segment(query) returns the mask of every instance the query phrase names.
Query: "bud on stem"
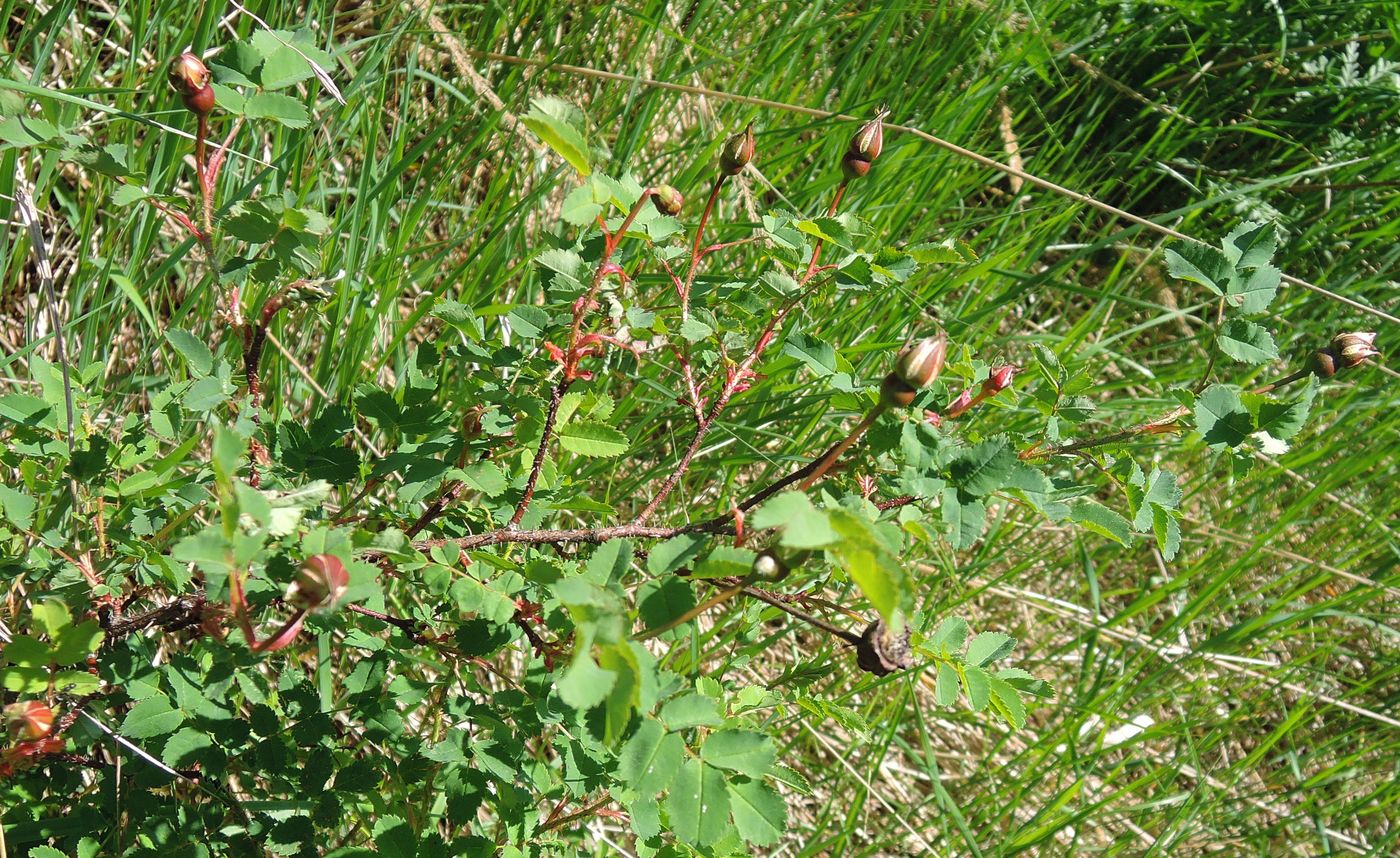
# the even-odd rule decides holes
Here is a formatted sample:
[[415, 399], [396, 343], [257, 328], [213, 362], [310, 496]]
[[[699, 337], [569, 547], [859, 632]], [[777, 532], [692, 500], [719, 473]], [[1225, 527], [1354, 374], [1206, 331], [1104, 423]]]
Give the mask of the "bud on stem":
[[748, 123], [744, 131], [736, 134], [726, 140], [721, 150], [720, 159], [720, 170], [723, 175], [730, 176], [738, 175], [752, 160], [755, 152], [756, 141], [752, 131], [752, 123]]
[[321, 554], [308, 558], [301, 566], [294, 581], [288, 588], [285, 599], [288, 603], [305, 610], [315, 610], [333, 607], [348, 588], [349, 576], [343, 562], [333, 555]]
[[54, 714], [49, 706], [37, 700], [26, 700], [7, 705], [3, 710], [8, 734], [13, 741], [33, 741], [45, 738], [52, 732]]
[[210, 72], [198, 56], [186, 51], [171, 61], [168, 71], [168, 80], [172, 88], [180, 94], [183, 102], [187, 109], [198, 116], [206, 116], [212, 111], [215, 101], [215, 95], [210, 82]]
[[678, 190], [667, 184], [662, 184], [654, 188], [651, 198], [653, 205], [661, 214], [674, 217], [680, 213], [684, 203], [684, 198]]
[[908, 386], [917, 389], [926, 388], [937, 379], [945, 362], [947, 347], [946, 337], [941, 333], [935, 337], [926, 338], [904, 348], [896, 358], [894, 374]]
[[869, 171], [874, 160], [881, 154], [883, 147], [883, 120], [889, 113], [888, 108], [882, 107], [878, 110], [875, 118], [863, 124], [853, 137], [842, 161], [843, 172], [848, 180], [865, 176]]
[[1322, 378], [1328, 378], [1340, 371], [1358, 366], [1382, 353], [1373, 345], [1377, 334], [1373, 332], [1345, 332], [1333, 337], [1327, 348], [1318, 350], [1311, 356], [1308, 369], [1314, 374]]

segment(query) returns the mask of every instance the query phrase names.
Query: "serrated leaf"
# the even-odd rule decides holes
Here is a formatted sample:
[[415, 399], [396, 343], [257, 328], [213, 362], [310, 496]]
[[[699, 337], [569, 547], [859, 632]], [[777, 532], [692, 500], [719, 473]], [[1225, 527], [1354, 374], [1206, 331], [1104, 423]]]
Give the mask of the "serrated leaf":
[[964, 688], [973, 711], [980, 712], [986, 707], [990, 694], [990, 676], [979, 667], [967, 666], [961, 670], [964, 683]]
[[385, 814], [376, 817], [372, 830], [372, 835], [378, 854], [387, 858], [416, 858], [416, 838], [412, 829], [406, 821], [398, 816]]
[[1276, 344], [1268, 331], [1255, 323], [1241, 319], [1230, 319], [1222, 327], [1218, 340], [1221, 351], [1238, 361], [1255, 364], [1277, 359], [1279, 355]]
[[603, 200], [596, 199], [595, 188], [592, 182], [585, 182], [568, 194], [562, 204], [560, 214], [561, 219], [574, 226], [582, 226], [593, 223], [604, 210]]
[[903, 604], [908, 595], [907, 576], [902, 564], [888, 552], [872, 531], [870, 523], [843, 508], [828, 511], [830, 524], [839, 538], [828, 549], [878, 612], [888, 621]]
[[619, 431], [607, 425], [585, 421], [574, 421], [561, 428], [559, 432], [559, 440], [562, 447], [571, 452], [584, 456], [610, 458], [622, 455], [629, 449], [630, 443], [626, 436]]
[[577, 125], [579, 111], [572, 105], [560, 99], [548, 97], [534, 99], [531, 109], [521, 120], [540, 140], [572, 166], [581, 176], [588, 177], [591, 172], [588, 146], [582, 130]]
[[766, 846], [776, 842], [786, 826], [786, 804], [776, 791], [760, 781], [736, 779], [728, 783], [730, 807], [739, 836], [749, 843], [758, 846]]
[[1183, 243], [1164, 251], [1169, 274], [1175, 278], [1197, 283], [1204, 286], [1217, 295], [1223, 295], [1225, 286], [1234, 274], [1234, 267], [1221, 251], [1209, 246], [1191, 243]]
[[688, 317], [679, 327], [679, 333], [683, 338], [692, 343], [707, 339], [714, 334], [714, 329], [709, 325], [693, 317]]
[[1248, 221], [1232, 229], [1223, 240], [1222, 245], [1226, 256], [1237, 269], [1250, 269], [1260, 267], [1267, 264], [1277, 248], [1277, 230], [1272, 223], [1261, 224]]
[[988, 676], [988, 682], [992, 701], [997, 712], [1015, 729], [1020, 729], [1024, 727], [1026, 722], [1026, 712], [1017, 690], [1004, 680], [996, 676]]
[[462, 469], [460, 479], [475, 490], [489, 497], [495, 497], [501, 494], [508, 486], [507, 481], [499, 466], [491, 462], [477, 462]]
[[1130, 522], [1119, 514], [1096, 502], [1082, 499], [1070, 505], [1070, 518], [1089, 530], [1126, 546], [1131, 544], [1132, 539]]
[[776, 750], [768, 736], [756, 732], [737, 730], [723, 730], [711, 734], [700, 748], [700, 758], [709, 764], [754, 778], [759, 778], [768, 772], [776, 758]]
[[172, 732], [179, 728], [185, 717], [182, 711], [173, 707], [167, 698], [159, 695], [146, 698], [135, 704], [128, 712], [123, 720], [120, 729], [122, 735], [135, 739], [148, 738]]
[[585, 710], [593, 708], [604, 700], [617, 681], [617, 675], [611, 671], [600, 668], [587, 651], [581, 649], [575, 656], [569, 666], [557, 680], [556, 685], [560, 698], [564, 703], [576, 709]]
[[1005, 487], [1015, 472], [1018, 461], [1015, 453], [1010, 449], [1008, 439], [1004, 436], [999, 436], [978, 444], [960, 453], [950, 464], [950, 481], [968, 495], [975, 497], [983, 497]]
[[950, 486], [943, 489], [941, 494], [940, 513], [943, 521], [951, 528], [950, 541], [954, 548], [959, 550], [971, 547], [980, 537], [985, 521], [985, 504], [980, 500], [964, 500], [956, 488]]
[[228, 216], [222, 222], [223, 231], [228, 235], [250, 243], [260, 244], [268, 242], [275, 236], [280, 226], [280, 218], [263, 204], [256, 201], [248, 202], [244, 201], [235, 205]]
[[1277, 439], [1286, 440], [1297, 434], [1305, 424], [1317, 392], [1316, 377], [1310, 377], [1300, 395], [1288, 400], [1278, 400], [1267, 395], [1245, 394], [1241, 399], [1253, 415], [1253, 426], [1256, 431], [1265, 432]]
[[1227, 303], [1246, 314], [1256, 314], [1264, 312], [1273, 301], [1281, 280], [1281, 272], [1273, 266], [1265, 265], [1250, 271], [1247, 275], [1232, 278], [1227, 291]]
[[956, 670], [948, 662], [938, 662], [935, 692], [937, 703], [942, 706], [952, 706], [956, 701], [959, 694], [959, 678]]
[[618, 777], [644, 796], [653, 796], [669, 787], [674, 780], [684, 758], [685, 743], [679, 734], [667, 732], [658, 721], [648, 720], [643, 723], [619, 754]]
[[728, 829], [730, 808], [723, 775], [718, 769], [704, 764], [698, 759], [690, 758], [684, 763], [664, 802], [674, 832], [683, 842], [700, 847], [708, 846], [724, 836]]
[[247, 98], [244, 108], [244, 115], [250, 118], [260, 118], [271, 119], [289, 128], [298, 129], [307, 127], [311, 121], [306, 106], [296, 99], [280, 93], [270, 92], [259, 92]]
[[1169, 512], [1159, 507], [1153, 507], [1153, 531], [1160, 551], [1165, 562], [1171, 562], [1178, 552], [1181, 541], [1180, 526], [1175, 516]]
[[1010, 653], [1014, 648], [1016, 642], [1014, 638], [999, 632], [983, 632], [975, 636], [969, 645], [965, 658], [967, 664], [980, 667], [997, 660]]
[[85, 661], [88, 655], [96, 651], [104, 637], [103, 631], [96, 620], [86, 620], [81, 623], [63, 629], [54, 637], [51, 657], [56, 664], [63, 665], [77, 664]]
[[213, 370], [214, 356], [206, 343], [189, 332], [178, 328], [171, 328], [166, 330], [166, 338], [186, 362], [192, 374], [198, 377], [208, 376]]
[[717, 711], [715, 699], [698, 694], [688, 693], [668, 701], [661, 710], [660, 717], [671, 730], [680, 730], [700, 726], [718, 726], [724, 722]]
[[936, 243], [919, 243], [908, 248], [909, 255], [919, 264], [973, 263], [977, 261], [977, 255], [966, 242], [950, 238]]
[[950, 654], [955, 655], [961, 651], [969, 629], [967, 622], [960, 617], [952, 616], [943, 620], [925, 644], [937, 651], [945, 651]]
[[694, 565], [690, 576], [696, 578], [741, 577], [749, 574], [757, 557], [757, 553], [749, 549], [727, 545], [720, 545], [714, 547], [704, 558]]
[[1200, 394], [1196, 402], [1194, 413], [1198, 430], [1208, 444], [1235, 447], [1242, 443], [1254, 429], [1251, 416], [1243, 403], [1237, 390], [1220, 384], [1213, 384]]
[[782, 528], [781, 544], [788, 547], [803, 549], [812, 549], [824, 547], [835, 541], [837, 537], [825, 512], [816, 509], [804, 493], [793, 490], [779, 493], [763, 503], [751, 516], [750, 523], [756, 529]]
[[111, 198], [113, 205], [120, 206], [127, 206], [146, 198], [150, 195], [146, 190], [138, 185], [128, 183], [120, 185], [112, 191]]
[[705, 540], [698, 536], [689, 534], [681, 534], [657, 545], [650, 550], [647, 561], [648, 571], [655, 575], [665, 575], [671, 573], [684, 566], [698, 555], [703, 547]]

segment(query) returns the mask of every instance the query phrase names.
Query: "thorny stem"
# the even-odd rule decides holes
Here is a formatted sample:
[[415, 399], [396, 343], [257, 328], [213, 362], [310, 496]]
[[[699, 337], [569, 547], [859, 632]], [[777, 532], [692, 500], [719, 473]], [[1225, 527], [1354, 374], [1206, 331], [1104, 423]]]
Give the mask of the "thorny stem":
[[701, 246], [705, 227], [714, 210], [718, 196], [727, 178], [723, 173], [716, 178], [695, 231], [689, 267], [680, 295], [682, 320], [689, 319], [691, 289], [698, 273], [699, 263], [702, 257], [713, 250], [707, 248], [702, 250]]
[[206, 143], [208, 132], [208, 119], [206, 114], [200, 114], [198, 120], [198, 125], [195, 143], [195, 158], [202, 203], [203, 230], [206, 243], [210, 240], [213, 230], [213, 176], [206, 159]]
[[678, 616], [660, 625], [633, 635], [632, 640], [640, 642], [654, 638], [668, 631], [693, 619], [743, 592], [745, 587], [757, 576], [750, 574], [731, 587], [721, 591], [710, 598]]
[[[409, 528], [405, 532], [406, 536], [412, 538], [440, 515], [452, 501], [458, 497], [466, 486], [465, 480], [455, 480], [439, 495]], [[480, 434], [481, 426], [479, 414], [473, 410], [463, 424], [464, 443], [455, 465], [459, 469], [464, 468], [468, 454], [468, 442]], [[489, 455], [489, 451], [480, 455], [483, 460]]]
[[838, 458], [864, 434], [886, 408], [885, 403], [880, 403], [870, 409], [866, 415], [843, 440], [834, 445], [824, 456], [819, 459], [799, 485], [799, 490], [805, 490], [811, 487], [836, 462]]
[[[1019, 459], [1026, 460], [1071, 454], [1084, 450], [1124, 442], [1144, 434], [1162, 434], [1178, 431], [1177, 421], [1191, 413], [1191, 408], [1180, 406], [1159, 417], [1118, 431], [1073, 442], [1045, 448], [1032, 447], [1019, 453]], [[1304, 368], [1272, 382], [1253, 388], [1249, 393], [1264, 394], [1311, 375], [1311, 370]]]
[[550, 439], [563, 396], [571, 383], [571, 379], [564, 378], [553, 388], [545, 419], [541, 440], [535, 455], [523, 494], [507, 526], [511, 530], [518, 527], [532, 499], [547, 453]]
[[579, 344], [584, 317], [595, 299], [607, 274], [619, 270], [611, 264], [611, 258], [643, 205], [647, 204], [654, 191], [648, 187], [633, 206], [615, 233], [605, 236], [605, 247], [594, 273], [588, 292], [574, 303], [573, 319], [568, 346], [563, 356], [563, 375], [553, 389], [540, 441], [523, 494], [507, 526], [511, 531], [518, 527], [532, 499], [546, 457], [558, 411], [564, 395], [577, 376], [577, 365], [582, 356]]
[[[783, 305], [764, 328], [747, 357], [736, 368], [730, 367], [730, 375], [722, 387], [713, 406], [696, 428], [690, 444], [675, 468], [665, 480], [657, 493], [633, 521], [639, 525], [652, 515], [681, 479], [698, 451], [704, 438], [732, 397], [740, 390], [752, 373], [752, 368], [775, 336], [778, 328], [793, 309], [812, 292], [811, 288], [803, 288]], [[814, 249], [813, 260], [799, 285], [807, 287], [818, 269], [816, 263], [820, 247], [820, 240]], [[844, 193], [846, 184], [843, 179], [828, 210], [828, 216], [833, 215]], [[696, 248], [700, 244], [697, 231]], [[716, 193], [721, 182], [717, 181], [716, 188]]]
[[794, 296], [774, 315], [758, 338], [752, 351], [736, 368], [730, 367], [731, 376], [721, 389], [714, 404], [698, 426], [689, 446], [674, 470], [666, 479], [657, 493], [633, 522], [639, 524], [647, 519], [674, 488], [687, 469], [697, 453], [704, 438], [728, 403], [752, 374], [752, 369], [765, 348], [770, 344], [783, 320], [812, 290], [807, 289]]
[[421, 632], [421, 626], [417, 621], [398, 617], [385, 613], [366, 608], [357, 604], [349, 603], [344, 605], [345, 609], [351, 612], [370, 617], [398, 628], [407, 636], [416, 642], [424, 642], [425, 638]]
[[297, 609], [289, 619], [277, 631], [267, 638], [259, 640], [248, 614], [248, 608], [243, 589], [242, 572], [235, 568], [229, 574], [230, 601], [233, 613], [245, 637], [246, 642], [252, 652], [269, 652], [283, 648], [291, 642], [299, 631], [309, 612], [304, 608]]
[[[805, 284], [816, 272], [823, 247], [823, 241], [819, 239], [815, 246], [805, 275], [801, 282]], [[827, 217], [833, 217], [844, 195], [849, 179], [843, 178], [837, 189], [833, 199], [827, 211]]]
[[744, 585], [742, 589], [743, 594], [758, 599], [791, 615], [798, 619], [837, 637], [850, 645], [857, 645], [860, 641], [860, 636], [830, 624], [821, 619], [802, 611], [783, 601], [761, 590]]

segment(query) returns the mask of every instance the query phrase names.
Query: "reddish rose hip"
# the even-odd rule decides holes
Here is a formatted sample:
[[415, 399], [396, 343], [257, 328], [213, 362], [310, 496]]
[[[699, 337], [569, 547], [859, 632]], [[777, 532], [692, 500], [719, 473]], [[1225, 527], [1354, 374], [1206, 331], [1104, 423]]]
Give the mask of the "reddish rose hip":
[[943, 334], [937, 336], [923, 339], [903, 349], [896, 359], [895, 374], [910, 387], [917, 389], [928, 387], [939, 375], [946, 359], [947, 341]]
[[54, 718], [51, 708], [40, 701], [30, 700], [11, 704], [5, 707], [4, 712], [8, 733], [12, 740], [34, 741], [47, 737], [52, 730]]
[[285, 596], [286, 601], [298, 607], [310, 610], [324, 609], [334, 606], [348, 588], [349, 576], [343, 562], [333, 555], [321, 554], [309, 558], [303, 563]]
[[889, 113], [888, 108], [882, 107], [878, 110], [875, 118], [863, 124], [853, 137], [842, 161], [842, 169], [848, 180], [867, 175], [874, 160], [881, 154], [883, 147], [883, 120]]
[[983, 392], [988, 395], [992, 395], [1010, 387], [1018, 367], [1011, 365], [1002, 365], [992, 369], [988, 377], [983, 384]]
[[684, 199], [680, 192], [670, 185], [664, 184], [655, 187], [651, 198], [655, 208], [662, 214], [674, 217], [680, 213], [684, 203]]
[[723, 175], [734, 176], [741, 172], [752, 160], [755, 153], [756, 142], [752, 129], [752, 123], [748, 123], [744, 131], [734, 135], [725, 142], [721, 150], [720, 161], [720, 168]]
[[172, 60], [168, 70], [168, 80], [172, 88], [179, 93], [186, 108], [197, 115], [204, 116], [213, 110], [215, 103], [215, 95], [210, 82], [210, 72], [198, 56], [190, 52], [185, 52]]

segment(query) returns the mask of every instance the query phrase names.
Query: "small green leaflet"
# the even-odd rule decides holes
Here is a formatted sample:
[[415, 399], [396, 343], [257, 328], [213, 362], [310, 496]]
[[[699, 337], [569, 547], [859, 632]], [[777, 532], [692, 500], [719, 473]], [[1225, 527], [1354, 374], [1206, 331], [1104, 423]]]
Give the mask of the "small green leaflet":
[[729, 826], [730, 806], [722, 771], [691, 757], [682, 765], [665, 801], [667, 812], [676, 835], [684, 842], [701, 847], [714, 843], [725, 835]]
[[619, 431], [604, 424], [585, 421], [573, 421], [561, 428], [559, 432], [559, 441], [563, 448], [576, 454], [593, 457], [612, 458], [623, 454], [630, 448], [630, 441]]
[[624, 745], [619, 757], [618, 775], [631, 787], [646, 796], [653, 796], [669, 787], [677, 774], [684, 756], [684, 742], [679, 734], [666, 732], [662, 724], [652, 719], [644, 722], [630, 740]]
[[574, 168], [581, 176], [588, 177], [591, 172], [588, 143], [580, 127], [583, 121], [581, 112], [575, 106], [564, 100], [552, 97], [541, 97], [533, 100], [531, 110], [521, 119], [522, 123]]
[[751, 517], [750, 524], [756, 529], [782, 528], [780, 544], [787, 547], [806, 549], [822, 548], [837, 540], [837, 534], [833, 529], [826, 513], [815, 508], [810, 500], [803, 492], [793, 490], [780, 493], [763, 503]]
[[1279, 355], [1276, 344], [1268, 331], [1256, 323], [1241, 319], [1230, 319], [1222, 327], [1218, 340], [1221, 351], [1236, 360], [1247, 363], [1257, 364], [1277, 359]]
[[1214, 383], [1200, 394], [1197, 400], [1194, 411], [1198, 430], [1206, 442], [1212, 446], [1225, 446], [1234, 447], [1244, 442], [1253, 429], [1251, 416], [1245, 407], [1236, 388]]
[[701, 758], [708, 764], [745, 775], [752, 778], [759, 778], [768, 772], [776, 758], [776, 750], [768, 737], [760, 733], [740, 730], [725, 730], [711, 734], [701, 747]]

